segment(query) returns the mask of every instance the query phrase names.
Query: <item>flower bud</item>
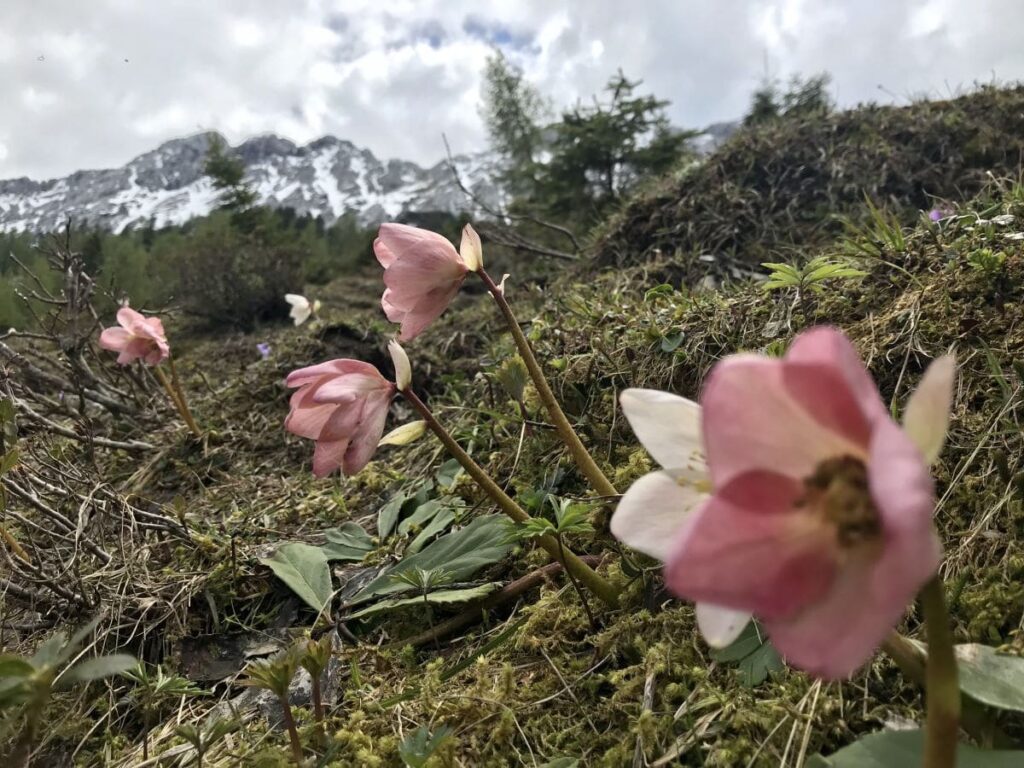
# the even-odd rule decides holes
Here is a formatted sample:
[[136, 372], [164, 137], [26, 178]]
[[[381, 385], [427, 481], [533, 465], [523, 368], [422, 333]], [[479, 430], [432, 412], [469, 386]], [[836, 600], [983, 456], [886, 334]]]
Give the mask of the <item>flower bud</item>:
[[409, 444], [422, 437], [426, 430], [426, 422], [422, 420], [418, 420], [400, 426], [394, 429], [379, 440], [378, 446], [390, 445], [403, 446]]
[[464, 228], [460, 245], [460, 255], [466, 267], [469, 271], [478, 272], [483, 268], [482, 245], [479, 235], [470, 224], [466, 224]]
[[391, 340], [388, 345], [388, 349], [391, 356], [395, 372], [395, 382], [399, 391], [403, 391], [411, 385], [411, 365], [408, 357], [402, 346], [395, 340]]

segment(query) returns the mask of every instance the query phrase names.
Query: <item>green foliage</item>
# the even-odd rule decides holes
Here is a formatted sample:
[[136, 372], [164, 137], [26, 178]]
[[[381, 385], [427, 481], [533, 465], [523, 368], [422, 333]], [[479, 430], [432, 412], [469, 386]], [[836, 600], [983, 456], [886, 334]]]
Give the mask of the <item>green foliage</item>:
[[955, 647], [959, 671], [959, 683], [963, 693], [981, 703], [997, 709], [1024, 712], [1024, 658], [1000, 653], [995, 649], [981, 644], [962, 644]]
[[990, 248], [979, 248], [968, 255], [967, 262], [970, 267], [976, 271], [990, 277], [994, 276], [1002, 271], [1007, 257], [1005, 252], [1001, 251], [995, 251]]
[[827, 115], [833, 111], [835, 104], [828, 90], [832, 77], [827, 73], [819, 73], [805, 79], [795, 74], [790, 80], [787, 88], [783, 89], [777, 80], [765, 78], [752, 95], [750, 108], [742, 121], [745, 126], [759, 125], [783, 118], [800, 118]]
[[819, 293], [824, 290], [823, 282], [827, 280], [843, 280], [866, 276], [866, 272], [851, 266], [841, 261], [835, 261], [823, 256], [814, 258], [806, 262], [800, 269], [784, 263], [766, 262], [761, 265], [771, 271], [768, 280], [764, 285], [764, 290], [794, 289], [800, 293], [807, 291]]
[[220, 191], [220, 206], [241, 215], [255, 204], [256, 195], [245, 181], [245, 168], [241, 160], [228, 154], [225, 144], [219, 136], [212, 135], [208, 148], [204, 166], [204, 173], [210, 178], [214, 188]]
[[178, 725], [175, 729], [175, 733], [190, 744], [196, 750], [196, 755], [193, 765], [202, 766], [204, 755], [228, 735], [238, 730], [241, 726], [237, 719], [219, 718], [215, 717], [206, 721], [202, 726], [191, 724]]
[[715, 661], [727, 663], [732, 662], [738, 665], [742, 684], [748, 688], [760, 685], [772, 674], [781, 671], [784, 667], [781, 657], [772, 645], [762, 634], [756, 622], [752, 621], [735, 641], [724, 649], [712, 651], [711, 656]]
[[536, 88], [525, 80], [522, 70], [509, 61], [500, 50], [495, 50], [488, 58], [484, 67], [481, 114], [488, 131], [491, 147], [503, 160], [502, 182], [506, 189], [514, 194], [528, 194], [536, 180], [537, 159], [542, 147], [542, 132], [541, 121], [546, 117], [547, 107]]
[[454, 730], [446, 726], [441, 726], [432, 732], [425, 726], [421, 726], [406, 737], [399, 747], [399, 754], [403, 762], [410, 768], [424, 768], [432, 755], [454, 736]]
[[541, 517], [533, 517], [522, 524], [510, 523], [513, 540], [527, 540], [545, 535], [562, 536], [569, 534], [592, 533], [594, 529], [588, 518], [591, 509], [589, 505], [574, 502], [568, 499], [561, 499], [551, 494], [545, 494], [544, 505], [550, 505], [554, 513], [554, 521]]
[[287, 699], [289, 688], [292, 681], [303, 657], [301, 647], [295, 646], [270, 658], [252, 662], [247, 665], [244, 670], [246, 677], [239, 681], [241, 685], [268, 690], [280, 699]]
[[596, 99], [589, 105], [578, 104], [562, 114], [562, 120], [553, 126], [554, 137], [549, 148], [550, 160], [541, 169], [537, 193], [544, 198], [547, 210], [554, 214], [567, 217], [591, 210], [593, 217], [605, 211], [646, 176], [660, 174], [677, 164], [684, 153], [687, 139], [694, 134], [672, 129], [664, 110], [669, 102], [650, 95], [636, 95], [635, 91], [642, 81], [629, 81], [621, 71], [609, 80], [605, 90], [610, 96], [604, 101]]
[[319, 614], [327, 608], [333, 592], [327, 554], [321, 548], [300, 542], [291, 542], [283, 545], [276, 550], [272, 557], [260, 561], [266, 565], [299, 597], [308, 605]]
[[358, 562], [362, 560], [368, 552], [372, 551], [375, 545], [372, 539], [361, 526], [353, 522], [347, 522], [336, 528], [325, 531], [326, 542], [321, 548], [328, 561], [338, 560]]
[[309, 639], [299, 645], [299, 663], [310, 675], [312, 679], [318, 680], [327, 668], [331, 658], [333, 650], [331, 635], [326, 633], [320, 640]]
[[[871, 734], [827, 757], [814, 756], [807, 763], [808, 768], [892, 768], [921, 765], [924, 752], [924, 733], [919, 730], [903, 731], [884, 731]], [[963, 744], [959, 744], [955, 764], [961, 768], [1016, 768], [1024, 763], [1024, 751], [996, 750], [985, 750]]]

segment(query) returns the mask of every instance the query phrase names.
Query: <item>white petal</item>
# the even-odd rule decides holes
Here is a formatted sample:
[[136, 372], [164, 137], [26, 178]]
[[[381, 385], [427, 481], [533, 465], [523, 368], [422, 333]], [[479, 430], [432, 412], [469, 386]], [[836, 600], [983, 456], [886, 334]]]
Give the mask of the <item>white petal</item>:
[[677, 533], [689, 514], [708, 498], [709, 484], [702, 473], [681, 471], [677, 472], [659, 471], [644, 476], [634, 483], [619, 502], [610, 523], [611, 532], [620, 541], [634, 549], [662, 561], [668, 557]]
[[670, 393], [646, 389], [627, 389], [620, 394], [621, 406], [635, 434], [654, 459], [664, 468], [691, 468], [701, 470], [705, 467], [701, 426], [701, 408], [697, 403]]
[[410, 387], [412, 375], [411, 370], [411, 363], [403, 347], [399, 344], [397, 340], [392, 339], [388, 344], [388, 348], [393, 364], [395, 372], [395, 382], [399, 391], [404, 391]]
[[467, 223], [463, 230], [460, 246], [460, 255], [466, 267], [470, 271], [477, 272], [482, 268], [483, 264], [482, 249], [481, 240], [478, 234], [471, 225]]
[[296, 294], [285, 294], [284, 298], [292, 307], [290, 311], [289, 316], [293, 319], [296, 326], [300, 325], [306, 321], [310, 316], [312, 312], [312, 308], [309, 301], [304, 296]]
[[956, 370], [955, 356], [947, 355], [933, 361], [926, 371], [919, 384], [908, 400], [903, 418], [904, 429], [921, 452], [927, 463], [932, 464], [940, 455], [948, 429]]
[[707, 603], [697, 603], [696, 608], [696, 619], [702, 635], [710, 647], [717, 649], [725, 648], [737, 639], [752, 618], [750, 613], [722, 607]]

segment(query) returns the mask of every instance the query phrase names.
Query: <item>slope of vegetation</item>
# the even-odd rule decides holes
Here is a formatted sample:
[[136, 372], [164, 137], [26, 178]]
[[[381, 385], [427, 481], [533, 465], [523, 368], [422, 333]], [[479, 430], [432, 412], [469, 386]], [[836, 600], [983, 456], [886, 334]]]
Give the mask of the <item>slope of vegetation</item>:
[[[86, 548], [62, 561], [43, 533], [15, 520], [9, 526], [2, 602], [6, 648], [32, 649], [57, 626], [101, 616], [95, 651], [126, 649], [198, 682], [208, 695], [180, 695], [163, 702], [148, 726], [122, 677], [58, 694], [43, 729], [38, 764], [141, 765], [144, 740], [151, 764], [186, 764], [196, 752], [179, 726], [236, 718], [241, 726], [212, 744], [204, 765], [287, 765], [289, 741], [273, 703], [257, 706], [238, 684], [245, 662], [270, 654], [310, 628], [336, 636], [324, 736], [315, 726], [306, 690], [293, 693], [299, 732], [313, 765], [552, 766], [799, 766], [817, 752], [829, 754], [865, 733], [920, 717], [919, 693], [883, 655], [846, 684], [823, 684], [779, 665], [755, 643], [743, 659], [710, 653], [695, 631], [692, 607], [665, 594], [656, 563], [624, 551], [607, 534], [608, 500], [595, 498], [550, 430], [530, 385], [519, 393], [508, 371], [514, 350], [492, 305], [469, 289], [409, 350], [417, 386], [453, 434], [529, 511], [541, 514], [546, 493], [585, 504], [595, 531], [569, 537], [574, 550], [596, 557], [607, 576], [625, 589], [621, 606], [612, 611], [591, 600], [597, 625], [592, 629], [579, 597], [538, 551], [496, 557], [467, 582], [525, 586], [492, 608], [414, 604], [352, 620], [348, 603], [381, 569], [409, 552], [425, 523], [379, 531], [389, 508], [407, 520], [431, 500], [455, 511], [455, 528], [491, 511], [486, 496], [452, 468], [434, 438], [381, 451], [365, 471], [347, 480], [312, 478], [310, 444], [282, 433], [288, 395], [282, 380], [294, 368], [337, 357], [357, 357], [390, 371], [383, 347], [393, 330], [376, 305], [383, 287], [375, 270], [311, 291], [325, 306], [315, 325], [265, 327], [258, 332], [184, 339], [167, 323], [194, 413], [210, 434], [199, 443], [177, 422], [150, 380], [114, 371], [119, 387], [138, 387], [140, 414], [93, 425], [107, 438], [145, 440], [151, 450], [102, 451], [19, 418], [21, 459], [14, 481], [52, 466], [85, 468], [80, 487], [118, 499], [87, 516], [80, 496], [54, 502], [111, 556], [108, 562]], [[508, 294], [584, 440], [620, 490], [653, 467], [616, 408], [617, 392], [635, 385], [696, 397], [711, 365], [739, 349], [780, 354], [800, 328], [832, 323], [849, 333], [897, 414], [930, 359], [955, 348], [961, 365], [951, 437], [936, 471], [940, 501], [936, 517], [947, 552], [945, 570], [957, 638], [1024, 652], [1020, 629], [1024, 589], [1024, 445], [1019, 421], [1024, 398], [1024, 186], [1015, 180], [1024, 118], [1024, 90], [987, 90], [953, 102], [858, 110], [822, 120], [782, 122], [741, 134], [703, 166], [627, 204], [601, 241], [595, 259], [533, 287], [513, 277]], [[358, 523], [372, 538], [356, 559], [332, 563], [334, 629], [277, 580], [263, 562], [284, 542], [324, 543], [325, 530]], [[782, 249], [798, 264], [819, 256], [856, 265], [866, 276], [822, 282], [802, 296], [746, 280], [703, 291], [690, 279], [707, 269], [699, 253], [728, 254], [751, 266]], [[905, 229], [883, 215], [867, 218], [864, 197], [898, 214], [929, 205], [931, 194], [954, 206], [939, 223], [917, 214]], [[1006, 715], [999, 724], [1010, 738], [1024, 738], [1024, 721]], [[13, 495], [7, 503], [30, 523], [38, 512]], [[146, 529], [147, 511], [178, 524]], [[830, 217], [846, 213], [863, 223], [842, 229]], [[46, 590], [46, 578], [66, 585], [72, 598]], [[911, 610], [904, 629], [920, 637], [919, 616]], [[410, 419], [401, 402], [393, 407], [394, 424]], [[10, 547], [12, 539], [25, 549], [29, 568]], [[453, 632], [438, 632], [451, 617], [462, 617]]]

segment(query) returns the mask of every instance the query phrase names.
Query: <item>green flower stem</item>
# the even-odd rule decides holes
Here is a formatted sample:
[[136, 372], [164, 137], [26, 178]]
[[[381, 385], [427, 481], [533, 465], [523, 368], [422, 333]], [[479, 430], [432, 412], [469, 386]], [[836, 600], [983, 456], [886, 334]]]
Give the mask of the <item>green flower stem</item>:
[[200, 439], [204, 436], [196, 423], [187, 404], [185, 397], [180, 385], [172, 357], [168, 358], [172, 376], [170, 381], [158, 365], [152, 369], [177, 410], [194, 436]]
[[282, 707], [283, 717], [289, 736], [293, 759], [297, 765], [303, 764], [303, 751], [300, 739], [289, 701], [287, 696], [282, 696], [280, 702]]
[[[490, 477], [459, 445], [437, 420], [429, 409], [410, 387], [400, 392], [421, 416], [449, 452], [502, 511], [515, 522], [526, 523], [531, 517], [493, 481]], [[536, 538], [540, 545], [556, 560], [563, 563], [565, 569], [610, 607], [616, 607], [618, 603], [618, 590], [569, 550], [563, 551], [554, 536], [546, 535]]]
[[955, 768], [956, 756], [961, 710], [961, 697], [949, 615], [945, 604], [944, 587], [937, 575], [923, 589], [920, 596], [927, 634], [928, 654], [926, 673], [926, 735], [923, 768]]
[[583, 444], [565, 415], [547, 381], [542, 369], [533, 352], [531, 347], [501, 289], [484, 270], [480, 269], [478, 273], [497, 304], [505, 319], [520, 354], [530, 374], [541, 400], [544, 404], [553, 423], [561, 438], [568, 448], [578, 468], [588, 479], [595, 490], [602, 496], [617, 496], [618, 492], [599, 467]]

